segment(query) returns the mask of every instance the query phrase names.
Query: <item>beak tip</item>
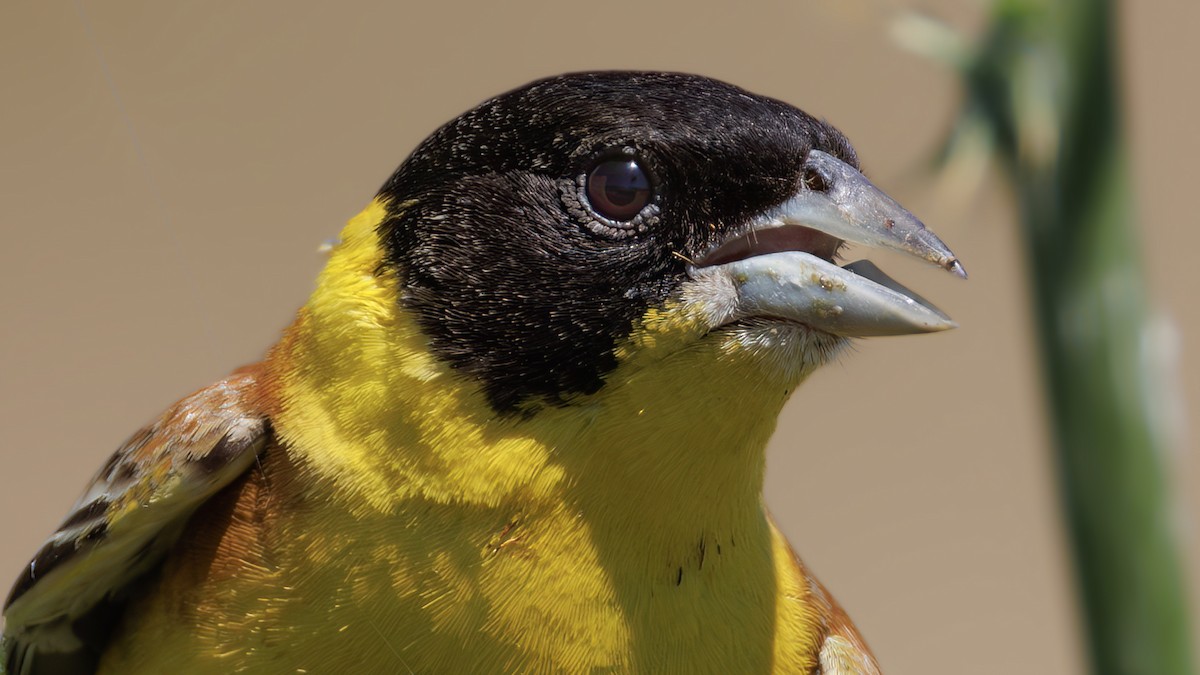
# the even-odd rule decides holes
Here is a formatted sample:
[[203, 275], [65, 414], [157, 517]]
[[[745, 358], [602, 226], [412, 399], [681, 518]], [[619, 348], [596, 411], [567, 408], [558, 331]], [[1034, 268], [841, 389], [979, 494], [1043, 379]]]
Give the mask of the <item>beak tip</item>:
[[955, 258], [947, 262], [946, 269], [961, 279], [967, 279], [968, 275], [961, 263]]

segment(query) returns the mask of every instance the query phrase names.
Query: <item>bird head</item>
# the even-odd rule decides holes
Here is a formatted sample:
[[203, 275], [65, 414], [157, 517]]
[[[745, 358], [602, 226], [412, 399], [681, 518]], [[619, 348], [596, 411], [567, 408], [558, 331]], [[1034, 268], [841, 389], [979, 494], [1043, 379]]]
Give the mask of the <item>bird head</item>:
[[396, 273], [400, 305], [416, 319], [434, 355], [479, 384], [494, 411], [504, 413], [572, 403], [601, 391], [611, 379], [686, 352], [690, 367], [704, 368], [705, 360], [751, 371], [788, 390], [853, 337], [940, 331], [954, 326], [948, 317], [865, 261], [839, 267], [836, 260], [844, 242], [898, 250], [965, 276], [955, 256], [929, 229], [862, 176], [855, 150], [841, 132], [791, 105], [704, 77], [666, 73], [606, 72], [567, 75], [539, 81], [487, 101], [443, 126], [419, 146], [379, 191], [387, 212], [378, 227], [384, 266]]

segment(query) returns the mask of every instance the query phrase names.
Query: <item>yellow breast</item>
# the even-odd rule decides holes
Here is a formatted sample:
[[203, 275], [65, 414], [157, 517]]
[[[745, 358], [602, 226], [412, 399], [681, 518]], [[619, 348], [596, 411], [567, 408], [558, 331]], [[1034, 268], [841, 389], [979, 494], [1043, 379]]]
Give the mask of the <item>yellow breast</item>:
[[637, 343], [598, 394], [522, 416], [496, 416], [476, 387], [430, 355], [420, 332], [397, 305], [391, 278], [378, 274], [380, 256], [373, 231], [385, 210], [376, 202], [348, 225], [311, 301], [269, 360], [276, 442], [249, 478], [200, 513], [160, 576], [129, 609], [126, 628], [105, 657], [103, 672], [682, 672], [812, 672], [827, 628], [828, 611], [760, 504], [764, 451], [780, 406], [800, 375], [771, 377], [769, 365], [730, 355], [731, 346], [689, 335], [686, 314], [649, 314], [630, 340]]

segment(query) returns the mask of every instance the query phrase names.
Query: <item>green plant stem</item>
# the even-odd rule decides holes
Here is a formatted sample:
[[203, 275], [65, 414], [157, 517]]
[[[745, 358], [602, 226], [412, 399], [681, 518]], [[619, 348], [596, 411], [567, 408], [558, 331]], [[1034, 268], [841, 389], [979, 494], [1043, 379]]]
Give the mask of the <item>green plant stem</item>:
[[1164, 435], [1150, 406], [1162, 400], [1156, 370], [1148, 364], [1147, 299], [1134, 220], [1134, 202], [1114, 65], [1113, 5], [1105, 0], [998, 1], [991, 30], [975, 60], [967, 67], [968, 112], [986, 119], [1019, 198], [1023, 237], [1031, 267], [1039, 339], [1056, 442], [1056, 457], [1094, 672], [1117, 675], [1184, 675], [1195, 672], [1185, 589], [1173, 531]]

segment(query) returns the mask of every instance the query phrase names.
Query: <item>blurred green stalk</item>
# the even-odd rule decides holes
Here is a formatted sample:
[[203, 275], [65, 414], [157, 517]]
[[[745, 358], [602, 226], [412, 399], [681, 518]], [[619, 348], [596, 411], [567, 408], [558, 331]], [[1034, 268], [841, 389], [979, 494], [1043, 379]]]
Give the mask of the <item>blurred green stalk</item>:
[[1057, 444], [1057, 460], [1094, 672], [1106, 674], [1183, 675], [1194, 672], [1186, 594], [1174, 537], [1161, 410], [1162, 389], [1147, 320], [1147, 299], [1134, 220], [1133, 192], [1116, 75], [1113, 4], [1104, 0], [1001, 0], [994, 5], [991, 27], [981, 43], [972, 48], [948, 39], [943, 57], [957, 63], [968, 86], [964, 113], [948, 148], [959, 138], [986, 136], [1010, 177], [1019, 202], [1023, 239], [1031, 266], [1040, 346]]

